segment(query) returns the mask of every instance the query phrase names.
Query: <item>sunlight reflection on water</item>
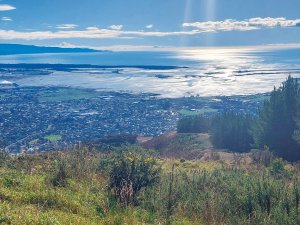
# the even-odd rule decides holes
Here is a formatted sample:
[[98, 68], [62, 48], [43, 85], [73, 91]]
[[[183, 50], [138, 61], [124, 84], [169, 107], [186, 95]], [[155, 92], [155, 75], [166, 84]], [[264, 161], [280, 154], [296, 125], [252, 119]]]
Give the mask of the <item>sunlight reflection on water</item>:
[[[196, 49], [182, 50], [165, 53], [158, 52], [140, 53], [109, 53], [107, 60], [105, 53], [100, 56], [96, 54], [88, 56], [95, 60], [91, 64], [98, 60], [103, 65], [133, 65], [136, 59], [136, 65], [163, 65], [188, 66], [188, 68], [179, 68], [171, 70], [155, 70], [132, 68], [122, 68], [119, 73], [115, 73], [115, 69], [81, 69], [77, 71], [67, 72], [55, 71], [50, 75], [37, 75], [33, 76], [19, 77], [13, 81], [22, 86], [62, 86], [86, 88], [101, 90], [124, 91], [137, 93], [146, 92], [161, 94], [162, 97], [178, 97], [194, 95], [207, 96], [230, 95], [245, 95], [270, 92], [275, 84], [277, 87], [281, 82], [285, 80], [290, 72], [295, 77], [300, 78], [300, 74], [299, 49], [294, 50], [291, 54], [287, 54], [286, 51], [276, 51], [266, 54], [266, 51], [259, 51], [251, 49], [236, 49], [224, 48], [222, 49]], [[8, 57], [0, 57], [0, 62], [18, 62], [43, 63], [43, 56], [49, 61], [57, 63], [57, 54], [40, 56], [38, 61], [32, 56], [22, 56], [26, 59], [15, 59], [13, 60]], [[61, 61], [75, 64], [88, 62], [78, 62], [78, 58], [69, 59], [67, 54], [63, 55]], [[131, 61], [124, 61], [126, 54]]]

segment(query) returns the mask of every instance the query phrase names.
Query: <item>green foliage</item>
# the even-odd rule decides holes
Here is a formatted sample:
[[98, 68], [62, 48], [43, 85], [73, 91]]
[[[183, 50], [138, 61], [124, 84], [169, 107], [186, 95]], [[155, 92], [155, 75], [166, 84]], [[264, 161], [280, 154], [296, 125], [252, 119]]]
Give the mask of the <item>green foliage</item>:
[[211, 134], [212, 132], [212, 141], [215, 147], [228, 149], [237, 152], [246, 152], [250, 150], [253, 142], [251, 131], [251, 127], [254, 120], [252, 116], [248, 115], [240, 114], [232, 112], [225, 112], [213, 118], [212, 127]]
[[256, 146], [261, 147], [265, 145], [269, 146], [271, 151], [274, 151], [278, 155], [288, 160], [293, 161], [300, 159], [300, 146], [297, 142], [299, 135], [297, 128], [297, 121], [299, 124], [299, 103], [300, 95], [298, 81], [289, 76], [280, 88], [276, 89], [272, 92], [270, 100], [265, 102], [259, 113], [259, 120], [258, 120], [253, 133]]
[[295, 172], [285, 166], [287, 165], [285, 161], [283, 159], [279, 158], [272, 161], [269, 167], [269, 169], [271, 173], [274, 177], [279, 178], [283, 177], [288, 178], [292, 177], [294, 173]]
[[294, 133], [293, 138], [298, 144], [299, 146], [300, 144], [300, 130], [296, 130]]
[[214, 146], [218, 148], [223, 148], [238, 152], [247, 152], [254, 146], [261, 149], [265, 146], [269, 147], [271, 151], [287, 160], [292, 161], [300, 160], [300, 92], [298, 80], [289, 76], [279, 89], [274, 88], [269, 100], [266, 100], [261, 108], [259, 109], [257, 118], [250, 115], [246, 115], [232, 112], [224, 112], [209, 119], [202, 116], [188, 117], [181, 119], [178, 123], [178, 132], [189, 133], [193, 133], [210, 132]]
[[267, 167], [269, 166], [275, 157], [273, 153], [271, 152], [267, 146], [266, 147], [265, 145], [263, 150], [253, 150], [251, 151], [252, 155], [251, 154], [252, 159], [255, 164], [260, 165]]
[[57, 163], [57, 165], [52, 176], [51, 181], [52, 185], [56, 187], [66, 187], [67, 185], [67, 180], [66, 163], [62, 160], [60, 159]]
[[9, 152], [8, 154], [5, 150], [1, 150], [0, 148], [0, 167], [7, 166], [9, 163], [10, 165], [11, 159], [11, 158], [9, 154]]
[[238, 152], [245, 152], [250, 150], [253, 142], [251, 131], [253, 125], [254, 119], [252, 116], [248, 115], [240, 114], [232, 112], [224, 112], [219, 114], [212, 117], [199, 116], [185, 117], [179, 120], [177, 130], [180, 133], [210, 133], [212, 142], [216, 148], [223, 148]]
[[297, 109], [296, 118], [295, 116], [296, 126], [296, 130], [294, 131], [293, 138], [298, 144], [300, 147], [300, 100], [298, 100]]
[[[218, 162], [186, 161], [181, 163], [177, 161], [156, 159], [146, 153], [137, 151], [129, 152], [125, 149], [120, 153], [106, 153], [92, 152], [85, 149], [77, 149], [72, 151], [35, 155], [28, 155], [15, 160], [15, 168], [4, 166], [0, 168], [0, 220], [5, 224], [104, 224], [110, 225], [119, 224], [180, 224], [193, 225], [206, 224], [239, 224], [243, 225], [262, 224], [284, 224], [295, 225], [300, 223], [299, 205], [300, 201], [299, 172], [290, 164], [281, 160], [274, 160], [268, 168], [251, 164], [240, 167], [230, 164]], [[113, 182], [120, 185], [118, 194], [122, 199], [117, 199], [107, 191], [107, 186]], [[56, 176], [57, 186], [49, 185], [49, 176]], [[100, 159], [106, 161], [101, 168], [101, 174], [97, 168]], [[117, 186], [111, 185], [114, 192]], [[72, 173], [73, 168], [78, 174]], [[65, 185], [60, 185], [65, 181]]]
[[273, 160], [270, 166], [270, 170], [273, 175], [277, 175], [282, 174], [285, 172], [285, 162], [281, 159], [277, 159]]
[[47, 135], [49, 136], [45, 136], [44, 139], [50, 141], [51, 142], [55, 142], [63, 140], [61, 139], [63, 138], [59, 135]]
[[180, 120], [177, 128], [178, 132], [187, 133], [196, 133], [209, 132], [211, 135], [212, 142], [216, 148], [223, 148], [238, 152], [247, 152], [254, 146], [261, 149], [265, 146], [269, 147], [271, 151], [287, 160], [292, 161], [300, 160], [300, 91], [298, 81], [289, 76], [279, 89], [274, 88], [269, 100], [266, 100], [258, 112], [258, 117], [230, 112], [224, 112], [210, 118], [206, 118], [203, 116], [198, 116], [186, 117]]
[[116, 199], [124, 205], [137, 204], [137, 194], [142, 190], [140, 189], [145, 188], [155, 184], [159, 180], [160, 168], [158, 164], [156, 159], [145, 153], [129, 152], [122, 153], [114, 160], [112, 168], [110, 172], [110, 187], [113, 191]]
[[51, 184], [55, 187], [67, 187], [68, 183], [67, 180], [68, 176], [67, 171], [67, 163], [65, 159], [63, 159], [61, 155], [58, 155], [58, 156], [54, 162], [54, 163], [52, 167], [52, 171], [50, 175], [50, 180]]
[[199, 115], [195, 116], [185, 117], [179, 120], [177, 127], [177, 132], [180, 133], [206, 133], [209, 131], [210, 125], [210, 120], [209, 118], [202, 115]]
[[89, 171], [93, 169], [94, 165], [95, 166], [93, 161], [90, 156], [91, 153], [87, 148], [84, 147], [80, 148], [75, 148], [72, 150], [72, 154], [65, 156], [65, 160], [69, 161], [68, 162], [68, 173], [73, 177], [77, 179], [81, 179], [85, 177], [88, 173], [91, 173], [91, 171]]
[[96, 170], [105, 175], [109, 175], [110, 174], [113, 167], [115, 161], [115, 157], [117, 157], [116, 153], [109, 153], [102, 155], [101, 159], [100, 157], [99, 163]]
[[[280, 179], [274, 177], [265, 171], [248, 173], [242, 170], [228, 170], [224, 169], [211, 172], [199, 171], [194, 171], [184, 172], [178, 169], [174, 174], [172, 179], [169, 175], [163, 176], [159, 185], [147, 190], [144, 194], [146, 197], [143, 207], [159, 212], [159, 215], [168, 215], [169, 209], [172, 209], [171, 221], [178, 214], [182, 218], [192, 218], [197, 216], [199, 224], [267, 224], [298, 224], [300, 220], [299, 211], [299, 188], [297, 183], [292, 184], [281, 177]], [[172, 181], [172, 189], [170, 189], [170, 178]], [[170, 190], [173, 192], [170, 199]], [[172, 206], [169, 206], [170, 200], [171, 199]]]

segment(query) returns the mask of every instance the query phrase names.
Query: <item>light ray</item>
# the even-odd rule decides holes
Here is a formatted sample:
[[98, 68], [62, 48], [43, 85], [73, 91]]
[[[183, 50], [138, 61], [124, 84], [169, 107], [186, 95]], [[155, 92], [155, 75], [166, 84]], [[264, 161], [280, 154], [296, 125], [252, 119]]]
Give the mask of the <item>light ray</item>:
[[[207, 0], [205, 1], [206, 7], [204, 8], [205, 10], [204, 14], [205, 16], [205, 20], [208, 21], [214, 21], [216, 18], [216, 0]], [[210, 33], [206, 35], [205, 36], [205, 41], [207, 46], [213, 46], [215, 43], [215, 35], [214, 33]]]
[[216, 0], [206, 0], [206, 6], [205, 10], [207, 11], [205, 11], [206, 19], [207, 21], [211, 21], [215, 20], [215, 14], [216, 4]]
[[[192, 10], [193, 0], [186, 0], [184, 13], [183, 23], [184, 23], [191, 20], [191, 16]], [[181, 46], [188, 46], [189, 42], [189, 37], [185, 36], [182, 36], [180, 39]]]

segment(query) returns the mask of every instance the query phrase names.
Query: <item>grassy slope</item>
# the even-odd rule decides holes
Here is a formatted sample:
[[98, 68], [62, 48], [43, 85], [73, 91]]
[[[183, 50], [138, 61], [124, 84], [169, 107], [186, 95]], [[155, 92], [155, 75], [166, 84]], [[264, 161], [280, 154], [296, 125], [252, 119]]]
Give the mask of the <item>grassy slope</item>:
[[170, 132], [162, 135], [158, 137], [155, 137], [148, 141], [142, 143], [143, 147], [150, 149], [154, 149], [158, 151], [163, 157], [190, 159], [200, 159], [204, 155], [205, 151], [210, 151], [213, 147], [208, 134], [181, 134], [174, 132]]
[[[109, 225], [128, 224], [166, 224], [166, 207], [169, 194], [168, 192], [171, 168], [175, 165], [173, 189], [171, 196], [173, 206], [172, 211], [171, 224], [185, 225], [192, 224], [272, 224], [281, 220], [283, 224], [297, 224], [297, 215], [294, 209], [294, 194], [293, 183], [298, 183], [299, 171], [294, 167], [287, 165], [287, 170], [275, 176], [269, 174], [270, 169], [258, 164], [253, 164], [247, 156], [238, 161], [224, 161], [220, 160], [207, 162], [193, 161], [187, 161], [181, 162], [175, 159], [159, 159], [163, 169], [160, 183], [154, 187], [142, 191], [140, 206], [124, 208], [117, 204], [107, 190], [108, 178], [98, 170], [99, 160], [108, 154], [75, 151], [68, 153], [32, 156], [16, 158], [9, 162], [7, 166], [0, 166], [0, 221], [4, 224], [103, 224]], [[68, 176], [66, 187], [54, 187], [50, 182], [58, 160], [64, 160]], [[259, 195], [264, 199], [270, 194], [272, 201], [272, 209], [268, 215], [260, 205]], [[249, 204], [255, 211], [255, 218], [250, 221], [245, 213]], [[290, 216], [285, 211], [287, 206], [291, 208]]]
[[105, 191], [106, 180], [96, 177], [93, 179], [82, 181], [71, 179], [68, 180], [68, 187], [64, 188], [53, 188], [47, 181], [47, 175], [30, 175], [12, 170], [0, 169], [0, 221], [5, 224], [76, 224], [80, 225], [85, 224], [135, 224], [139, 223], [151, 224], [155, 223], [155, 218], [144, 210], [140, 209], [122, 209], [117, 207], [113, 201], [109, 207], [109, 200]]
[[[17, 159], [11, 163], [15, 168], [0, 167], [0, 224], [72, 224], [77, 225], [104, 224], [110, 225], [125, 224], [164, 224], [164, 219], [157, 216], [156, 213], [147, 211], [139, 207], [121, 208], [110, 196], [106, 190], [108, 179], [93, 170], [82, 175], [72, 175], [67, 179], [68, 187], [54, 187], [50, 182], [53, 168], [51, 168], [57, 159], [54, 157], [47, 158], [42, 155], [35, 157], [27, 157], [21, 160]], [[174, 218], [174, 224], [194, 224], [194, 222], [183, 217], [179, 219]], [[165, 172], [170, 171], [171, 161], [163, 161]], [[95, 158], [99, 158], [98, 154]]]

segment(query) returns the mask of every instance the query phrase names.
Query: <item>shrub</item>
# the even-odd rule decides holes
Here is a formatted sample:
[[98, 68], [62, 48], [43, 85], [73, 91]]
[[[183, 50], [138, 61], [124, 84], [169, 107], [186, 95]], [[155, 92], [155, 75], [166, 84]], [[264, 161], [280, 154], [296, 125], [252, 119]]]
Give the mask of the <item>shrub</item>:
[[84, 147], [82, 148], [78, 147], [80, 148], [75, 148], [68, 153], [65, 157], [67, 161], [67, 163], [69, 167], [69, 175], [73, 177], [74, 178], [81, 179], [87, 176], [92, 168], [93, 167], [93, 163], [92, 161], [88, 161], [89, 159], [89, 153], [90, 153], [88, 149]]
[[6, 166], [10, 163], [11, 159], [10, 155], [9, 154], [9, 153], [4, 150], [1, 150], [0, 148], [0, 166], [2, 167]]
[[115, 158], [113, 163], [112, 168], [110, 172], [110, 187], [114, 194], [116, 198], [122, 205], [126, 206], [132, 204], [137, 205], [137, 196], [141, 189], [152, 185], [156, 183], [159, 179], [160, 171], [160, 167], [156, 159], [145, 153], [129, 152], [121, 153]]
[[275, 158], [273, 153], [269, 150], [268, 146], [264, 146], [264, 149], [262, 150], [253, 150], [251, 151], [251, 155], [253, 162], [259, 165], [264, 165], [262, 166], [268, 167], [274, 159]]
[[54, 173], [52, 179], [51, 177], [51, 182], [53, 186], [58, 187], [66, 187], [67, 185], [67, 178], [66, 167], [66, 163], [64, 161], [60, 160], [59, 159], [56, 171]]
[[97, 168], [97, 171], [103, 174], [108, 175], [110, 174], [110, 170], [111, 171], [114, 164], [115, 159], [116, 155], [116, 153], [109, 153], [105, 154], [102, 154], [99, 161]]
[[270, 165], [270, 170], [271, 174], [278, 178], [283, 177], [287, 177], [291, 174], [289, 172], [285, 167], [286, 164], [283, 159], [279, 158], [274, 160], [273, 160]]

